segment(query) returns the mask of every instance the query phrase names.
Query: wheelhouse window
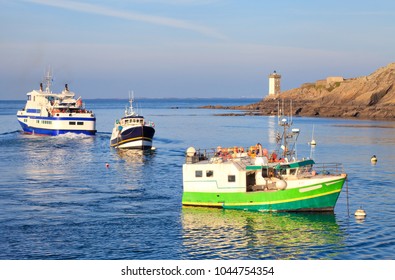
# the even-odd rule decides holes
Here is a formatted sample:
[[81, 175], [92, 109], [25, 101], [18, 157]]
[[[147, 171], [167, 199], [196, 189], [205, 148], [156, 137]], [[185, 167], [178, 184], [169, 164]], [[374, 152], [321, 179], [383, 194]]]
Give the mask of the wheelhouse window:
[[77, 125], [83, 125], [85, 123], [83, 122], [77, 122]]
[[200, 170], [196, 170], [195, 173], [195, 177], [202, 177], [203, 175], [202, 176], [203, 172]]
[[69, 122], [69, 125], [76, 125], [76, 122]]
[[228, 175], [228, 182], [235, 182], [236, 180], [236, 176], [234, 175]]

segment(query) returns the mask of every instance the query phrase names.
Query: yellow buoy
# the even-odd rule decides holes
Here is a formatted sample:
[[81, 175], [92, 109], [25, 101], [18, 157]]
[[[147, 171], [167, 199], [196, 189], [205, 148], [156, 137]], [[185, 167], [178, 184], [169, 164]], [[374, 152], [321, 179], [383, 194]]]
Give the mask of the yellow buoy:
[[376, 155], [373, 155], [371, 158], [371, 163], [377, 163], [377, 159]]
[[361, 209], [357, 209], [355, 213], [356, 214], [354, 214], [357, 219], [363, 219], [365, 218], [367, 214], [366, 214], [365, 210], [364, 210], [360, 208]]

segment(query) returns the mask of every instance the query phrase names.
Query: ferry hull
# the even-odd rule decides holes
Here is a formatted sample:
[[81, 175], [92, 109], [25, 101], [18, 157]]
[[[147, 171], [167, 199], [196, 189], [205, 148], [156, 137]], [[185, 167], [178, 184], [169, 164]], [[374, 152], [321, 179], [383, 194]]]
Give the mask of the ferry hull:
[[[90, 135], [92, 136], [96, 134], [95, 123], [95, 119], [90, 119], [84, 121], [88, 123], [91, 123], [83, 128], [78, 129], [68, 128], [62, 128], [62, 125], [55, 126], [55, 125], [51, 127], [41, 127], [30, 125], [29, 125], [23, 121], [19, 120], [18, 116], [18, 121], [22, 128], [23, 132], [27, 134], [42, 135], [55, 136], [64, 134], [69, 133], [82, 134], [86, 135]], [[48, 118], [48, 120], [54, 121], [55, 118]], [[28, 117], [20, 117], [23, 119], [28, 119]], [[40, 120], [45, 120], [44, 118], [40, 118]]]
[[182, 202], [184, 206], [191, 206], [214, 207], [228, 209], [255, 211], [333, 211], [345, 180], [345, 177], [320, 184], [321, 188], [317, 188], [313, 185], [297, 188], [278, 191], [244, 192], [219, 192], [215, 193], [199, 192], [184, 192]]

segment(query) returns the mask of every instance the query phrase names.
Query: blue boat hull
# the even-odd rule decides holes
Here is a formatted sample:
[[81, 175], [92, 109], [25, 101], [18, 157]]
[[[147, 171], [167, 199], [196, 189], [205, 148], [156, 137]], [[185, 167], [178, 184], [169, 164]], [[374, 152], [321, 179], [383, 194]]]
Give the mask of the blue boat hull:
[[30, 134], [41, 135], [55, 136], [64, 134], [69, 133], [82, 134], [86, 135], [90, 135], [92, 136], [96, 134], [96, 130], [73, 130], [65, 129], [61, 130], [55, 129], [47, 129], [29, 126], [24, 123], [20, 121], [19, 121], [24, 133]]

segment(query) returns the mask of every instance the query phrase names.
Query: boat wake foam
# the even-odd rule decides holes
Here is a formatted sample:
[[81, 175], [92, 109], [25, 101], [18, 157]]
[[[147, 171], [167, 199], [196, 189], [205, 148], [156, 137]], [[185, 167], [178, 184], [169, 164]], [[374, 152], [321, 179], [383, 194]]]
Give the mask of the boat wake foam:
[[58, 135], [57, 137], [61, 138], [74, 139], [89, 139], [93, 137], [85, 134], [80, 133], [66, 132], [68, 133]]

